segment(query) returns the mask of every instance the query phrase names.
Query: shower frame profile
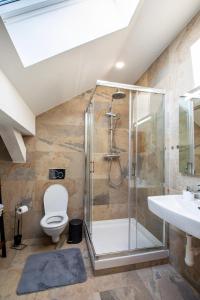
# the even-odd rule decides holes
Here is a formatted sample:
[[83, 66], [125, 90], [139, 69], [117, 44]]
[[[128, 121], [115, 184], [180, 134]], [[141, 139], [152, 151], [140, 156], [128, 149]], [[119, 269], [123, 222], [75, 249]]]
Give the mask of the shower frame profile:
[[[130, 219], [130, 215], [129, 217], [128, 237], [129, 235], [129, 249], [124, 251], [119, 251], [103, 254], [97, 254], [93, 245], [92, 238], [92, 227], [88, 228], [86, 217], [86, 206], [87, 196], [85, 193], [84, 200], [84, 230], [87, 244], [90, 255], [91, 260], [94, 270], [99, 270], [112, 268], [126, 266], [135, 264], [161, 260], [169, 258], [169, 251], [167, 248], [167, 243], [168, 239], [167, 232], [167, 226], [163, 220], [163, 230], [162, 237], [163, 245], [159, 247], [148, 248], [140, 249], [131, 249], [130, 244], [130, 232], [131, 228]], [[129, 141], [128, 162], [129, 160], [128, 169], [128, 197], [127, 201], [129, 206], [131, 201], [130, 186], [130, 182], [132, 175], [133, 170], [132, 165], [132, 158], [130, 148], [131, 141], [132, 139], [131, 124], [132, 96], [132, 92], [143, 92], [159, 94], [165, 96], [165, 90], [151, 88], [119, 83], [106, 81], [102, 81], [98, 80], [96, 83], [96, 86], [104, 86], [113, 88], [129, 90]], [[89, 104], [85, 112], [85, 158], [87, 157], [88, 153], [87, 154], [88, 149], [87, 145], [88, 139], [86, 127], [88, 126], [88, 122], [87, 115], [88, 111], [92, 106], [92, 102], [96, 87], [95, 89], [93, 93]], [[92, 166], [89, 172], [92, 173], [94, 172], [94, 161], [90, 161], [90, 166]], [[92, 204], [93, 198], [89, 199], [90, 203], [89, 209], [92, 210], [93, 203]], [[93, 120], [90, 120], [90, 126], [93, 127]], [[89, 214], [92, 220], [92, 212], [91, 210]], [[89, 179], [88, 178], [86, 173], [85, 180]], [[163, 100], [165, 107], [165, 97]], [[94, 143], [91, 139], [89, 143]]]

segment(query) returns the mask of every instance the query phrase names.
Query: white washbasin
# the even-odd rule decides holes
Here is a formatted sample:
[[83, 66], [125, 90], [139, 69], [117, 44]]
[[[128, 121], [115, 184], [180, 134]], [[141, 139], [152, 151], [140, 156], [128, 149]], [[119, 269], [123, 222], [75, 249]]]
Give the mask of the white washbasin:
[[163, 196], [152, 196], [148, 197], [148, 204], [149, 210], [162, 219], [171, 224], [175, 226], [185, 232], [195, 237], [200, 239], [200, 200], [185, 200], [182, 195], [167, 195]]

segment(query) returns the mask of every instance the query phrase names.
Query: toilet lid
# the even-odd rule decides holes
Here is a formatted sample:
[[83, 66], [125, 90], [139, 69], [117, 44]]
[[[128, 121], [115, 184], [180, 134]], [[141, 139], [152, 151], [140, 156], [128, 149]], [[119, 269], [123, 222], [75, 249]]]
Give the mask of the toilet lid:
[[63, 185], [57, 184], [52, 184], [54, 185], [49, 186], [45, 192], [44, 197], [44, 206], [45, 214], [49, 213], [50, 212], [65, 211], [67, 210], [68, 200], [68, 194], [67, 190]]

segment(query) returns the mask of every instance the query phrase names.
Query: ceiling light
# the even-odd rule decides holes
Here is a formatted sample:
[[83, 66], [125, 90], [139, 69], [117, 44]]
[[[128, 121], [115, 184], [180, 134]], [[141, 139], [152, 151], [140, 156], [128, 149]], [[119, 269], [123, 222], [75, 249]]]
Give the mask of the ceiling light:
[[124, 67], [125, 63], [122, 61], [120, 61], [116, 63], [115, 66], [117, 69], [122, 69]]

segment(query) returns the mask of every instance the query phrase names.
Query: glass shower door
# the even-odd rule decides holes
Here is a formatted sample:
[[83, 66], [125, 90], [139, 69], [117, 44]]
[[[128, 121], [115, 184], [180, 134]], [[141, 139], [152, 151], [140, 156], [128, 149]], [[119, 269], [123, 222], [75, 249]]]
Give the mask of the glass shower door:
[[92, 100], [93, 117], [92, 160], [94, 163], [94, 169], [91, 175], [92, 181], [92, 242], [96, 256], [105, 255], [129, 250], [129, 233], [128, 231], [129, 226], [128, 191], [128, 152], [129, 147], [128, 143], [129, 129], [129, 90], [122, 89], [121, 94], [121, 98], [117, 87], [111, 87], [97, 86], [94, 92]]
[[132, 189], [131, 202], [133, 205], [135, 218], [131, 218], [131, 228], [135, 228], [135, 233], [133, 229], [130, 231], [131, 249], [139, 249], [160, 247], [163, 245], [164, 229], [163, 221], [149, 211], [147, 198], [151, 195], [162, 195], [164, 192], [163, 186], [164, 180], [164, 98], [162, 94], [151, 92], [138, 91], [136, 96], [132, 95], [132, 119], [131, 123], [132, 129], [132, 180], [134, 183]]
[[87, 230], [90, 236], [92, 235], [92, 175], [91, 171], [92, 165], [92, 140], [93, 120], [92, 107], [93, 106], [89, 105], [87, 110], [85, 113], [85, 182], [84, 209], [84, 214], [85, 224], [87, 228]]
[[119, 90], [115, 87], [97, 86], [94, 92], [85, 116], [85, 202], [84, 210], [86, 227], [95, 256], [110, 255], [114, 253], [124, 253], [131, 250], [138, 250], [163, 247], [164, 237], [164, 222], [149, 211], [147, 199], [149, 195], [158, 195], [163, 194], [164, 170], [164, 95], [147, 89], [122, 89], [121, 93], [123, 97], [118, 97]]

